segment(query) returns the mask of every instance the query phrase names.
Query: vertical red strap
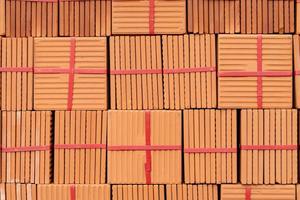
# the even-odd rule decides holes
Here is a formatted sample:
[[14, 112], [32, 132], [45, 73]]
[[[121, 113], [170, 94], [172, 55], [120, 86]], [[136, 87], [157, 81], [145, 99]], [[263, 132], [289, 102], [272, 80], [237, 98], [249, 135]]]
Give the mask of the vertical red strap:
[[155, 0], [149, 0], [149, 34], [153, 34], [155, 33], [154, 31], [155, 15]]
[[251, 200], [251, 188], [250, 187], [246, 187], [245, 190], [245, 200]]
[[[257, 41], [257, 70], [258, 74], [262, 72], [262, 35], [260, 34], [258, 34]], [[257, 79], [257, 106], [258, 108], [262, 108], [262, 100], [263, 96], [262, 91], [262, 76], [258, 76]]]
[[73, 100], [73, 93], [74, 81], [75, 63], [75, 56], [76, 40], [75, 38], [71, 38], [70, 41], [70, 52], [69, 69], [69, 78], [68, 93], [67, 110], [72, 110]]
[[[145, 134], [146, 146], [150, 146], [151, 144], [151, 118], [150, 111], [146, 111], [145, 114]], [[146, 182], [147, 184], [151, 184], [151, 150], [146, 150], [146, 159], [145, 168]]]
[[76, 186], [72, 185], [70, 187], [70, 200], [76, 200], [76, 194], [75, 187]]

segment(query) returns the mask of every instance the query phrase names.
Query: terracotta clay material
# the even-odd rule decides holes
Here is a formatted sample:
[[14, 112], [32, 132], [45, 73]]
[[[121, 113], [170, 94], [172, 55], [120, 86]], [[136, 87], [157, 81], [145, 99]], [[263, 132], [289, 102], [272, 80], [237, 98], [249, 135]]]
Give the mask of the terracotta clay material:
[[82, 37], [84, 38], [35, 38], [34, 45], [34, 109], [39, 110], [103, 110], [107, 109], [107, 57], [106, 39], [101, 37], [95, 38], [92, 37], [88, 38]]
[[75, 36], [77, 37], [82, 36], [86, 37], [99, 36], [109, 36], [111, 33], [111, 0], [59, 0], [59, 36]]
[[221, 200], [230, 200], [234, 199], [239, 200], [272, 200], [276, 199], [287, 200], [295, 200], [296, 194], [296, 186], [294, 185], [249, 185], [231, 184], [227, 184], [229, 185], [223, 184], [225, 185], [221, 185]]
[[35, 184], [23, 184], [5, 183], [7, 184], [4, 183], [0, 184], [0, 198], [4, 200], [20, 200], [18, 199], [27, 200], [37, 200], [37, 185]]
[[205, 183], [209, 184], [214, 183], [237, 183], [237, 115], [236, 110], [225, 110], [203, 109], [201, 110], [184, 110], [184, 159], [185, 165], [184, 170], [185, 176], [185, 183]]
[[2, 38], [2, 59], [0, 71], [1, 73], [1, 85], [2, 91], [1, 106], [2, 110], [12, 111], [21, 110], [33, 110], [33, 38]]
[[34, 0], [6, 0], [6, 19], [5, 23], [6, 29], [5, 35], [9, 37], [45, 37], [53, 37], [58, 36], [58, 0], [48, 0], [44, 1]]
[[219, 35], [218, 46], [218, 108], [292, 108], [292, 39], [290, 35]]
[[241, 121], [240, 144], [241, 153], [240, 154], [240, 180], [242, 184], [293, 184], [297, 183], [298, 170], [297, 167], [297, 150], [298, 148], [297, 143], [298, 139], [297, 122], [297, 110], [291, 109], [249, 110], [241, 110]]
[[110, 200], [110, 186], [105, 184], [86, 184], [82, 185], [78, 184], [71, 185], [67, 184], [43, 184], [41, 185], [37, 185], [37, 199], [40, 200], [54, 200], [52, 199], [59, 200], [82, 200], [93, 199]]
[[51, 160], [52, 155], [51, 146], [51, 127], [52, 119], [50, 111], [21, 111], [13, 112], [3, 111], [1, 119], [2, 123], [1, 122], [2, 131], [8, 134], [2, 134], [1, 155], [2, 153], [2, 180], [7, 183], [40, 183], [42, 184], [51, 182], [51, 173], [52, 175]]
[[169, 109], [205, 108], [216, 108], [216, 62], [215, 58], [216, 54], [215, 47], [215, 35], [195, 35], [191, 34], [189, 35], [163, 35], [162, 38], [163, 66], [164, 99], [164, 108]]
[[112, 0], [112, 34], [116, 35], [127, 34], [181, 34], [186, 32], [186, 0], [121, 0]]
[[113, 185], [112, 188], [112, 200], [123, 200], [130, 199], [149, 200], [165, 200], [165, 190], [164, 185]]
[[105, 183], [106, 177], [106, 144], [107, 122], [107, 111], [55, 111], [54, 159], [54, 183], [65, 184], [72, 184], [76, 183], [83, 184], [96, 184]]
[[182, 184], [179, 184], [175, 185], [166, 185], [166, 195], [167, 199], [171, 199], [171, 200], [175, 199], [192, 200], [196, 199], [211, 200], [217, 200], [218, 198], [218, 190], [217, 185], [192, 185]]
[[123, 184], [123, 183], [138, 184], [154, 184], [177, 183], [181, 183], [181, 152], [182, 148], [181, 143], [181, 111], [114, 111], [110, 110], [108, 113], [108, 183]]
[[160, 36], [115, 36], [110, 38], [110, 81], [111, 109], [163, 109], [163, 88], [161, 44], [161, 40]]

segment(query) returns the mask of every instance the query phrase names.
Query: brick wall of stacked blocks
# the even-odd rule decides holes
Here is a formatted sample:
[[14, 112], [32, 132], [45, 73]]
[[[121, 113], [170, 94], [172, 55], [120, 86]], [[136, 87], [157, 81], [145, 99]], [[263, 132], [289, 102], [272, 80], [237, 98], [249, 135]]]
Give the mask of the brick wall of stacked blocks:
[[300, 0], [0, 0], [0, 200], [225, 200], [300, 200], [300, 178], [299, 174], [300, 102]]

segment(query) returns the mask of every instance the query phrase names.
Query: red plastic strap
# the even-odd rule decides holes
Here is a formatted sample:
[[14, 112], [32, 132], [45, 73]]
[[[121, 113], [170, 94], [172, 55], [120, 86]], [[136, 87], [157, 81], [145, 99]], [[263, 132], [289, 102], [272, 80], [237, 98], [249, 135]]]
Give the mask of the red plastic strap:
[[251, 200], [251, 188], [250, 187], [246, 187], [245, 190], [245, 200]]
[[297, 150], [298, 148], [298, 146], [296, 145], [241, 145], [240, 148], [242, 150]]
[[155, 0], [149, 0], [149, 34], [154, 34], [155, 32], [154, 28], [155, 22]]
[[72, 185], [70, 187], [70, 200], [76, 200], [76, 192], [75, 187], [76, 186]]
[[[151, 116], [150, 111], [145, 111], [145, 134], [146, 146], [150, 146], [151, 144]], [[146, 161], [145, 166], [146, 182], [147, 184], [151, 184], [151, 152], [150, 150], [146, 150]]]
[[106, 144], [55, 144], [54, 147], [54, 149], [106, 149]]
[[6, 67], [2, 66], [1, 68], [0, 66], [0, 72], [33, 72], [33, 67]]
[[22, 152], [40, 151], [47, 151], [51, 149], [51, 145], [46, 145], [44, 146], [32, 146], [16, 147], [1, 147], [1, 152], [7, 153]]
[[73, 92], [74, 84], [75, 62], [75, 54], [76, 42], [75, 38], [71, 38], [70, 41], [70, 52], [69, 69], [69, 74], [68, 97], [67, 106], [67, 110], [72, 110], [73, 100]]
[[292, 72], [290, 71], [270, 71], [254, 72], [236, 71], [226, 71], [224, 72], [219, 72], [218, 75], [220, 77], [288, 77], [292, 76]]
[[[34, 69], [34, 73], [39, 74], [69, 74], [70, 70], [69, 68], [64, 68], [52, 67], [49, 67], [45, 68], [36, 68]], [[105, 69], [80, 69], [76, 68], [78, 69], [74, 69], [74, 73], [77, 74], [107, 74], [107, 70]]]
[[212, 72], [216, 71], [216, 68], [214, 67], [196, 67], [194, 68], [185, 68], [169, 69], [163, 69], [163, 73], [166, 74], [172, 74], [185, 73], [202, 72]]
[[184, 153], [235, 153], [237, 152], [237, 148], [186, 148], [185, 150], [184, 148]]
[[[262, 72], [262, 35], [260, 34], [258, 34], [257, 39], [257, 72], [260, 73]], [[263, 88], [262, 82], [262, 78], [263, 77], [259, 76], [257, 78], [257, 106], [258, 108], [262, 108], [262, 101], [263, 95], [262, 86]]]
[[114, 146], [109, 146], [106, 148], [110, 151], [160, 151], [177, 150], [181, 150], [182, 147], [179, 145], [138, 145], [132, 146], [116, 145], [112, 145]]
[[110, 70], [110, 74], [113, 75], [134, 75], [151, 74], [162, 74], [162, 69], [130, 69], [126, 70]]

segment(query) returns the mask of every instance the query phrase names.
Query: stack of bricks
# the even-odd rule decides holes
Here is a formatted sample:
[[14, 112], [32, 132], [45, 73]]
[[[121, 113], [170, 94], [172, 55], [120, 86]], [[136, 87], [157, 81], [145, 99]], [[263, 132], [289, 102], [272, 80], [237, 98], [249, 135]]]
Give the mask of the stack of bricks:
[[300, 0], [0, 0], [0, 200], [132, 200], [296, 200], [300, 200], [299, 158], [300, 86]]

